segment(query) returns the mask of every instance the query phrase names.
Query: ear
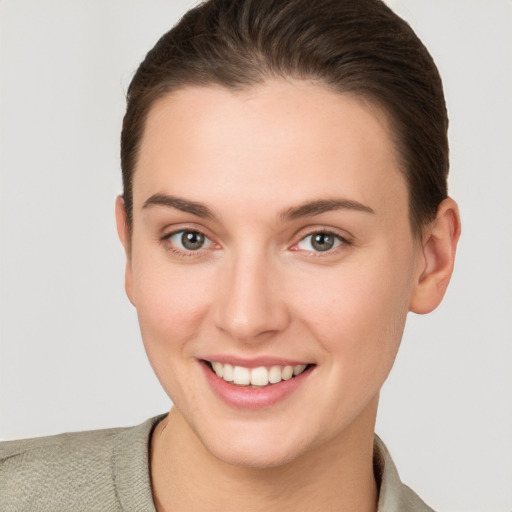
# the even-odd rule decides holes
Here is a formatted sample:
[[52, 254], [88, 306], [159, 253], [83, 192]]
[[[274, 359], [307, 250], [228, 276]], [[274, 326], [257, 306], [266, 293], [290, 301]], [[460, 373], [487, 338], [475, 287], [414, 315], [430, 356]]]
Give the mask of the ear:
[[118, 235], [125, 252], [126, 257], [125, 278], [125, 288], [128, 298], [132, 304], [134, 304], [133, 297], [133, 278], [131, 252], [131, 234], [127, 220], [127, 215], [124, 200], [121, 195], [116, 198], [115, 209], [116, 222]]
[[433, 311], [440, 303], [444, 296], [453, 271], [456, 249], [461, 230], [459, 211], [456, 203], [452, 198], [447, 198], [439, 206], [435, 220], [425, 228], [420, 249], [421, 253], [418, 259], [418, 271], [409, 309], [413, 312], [423, 314]]

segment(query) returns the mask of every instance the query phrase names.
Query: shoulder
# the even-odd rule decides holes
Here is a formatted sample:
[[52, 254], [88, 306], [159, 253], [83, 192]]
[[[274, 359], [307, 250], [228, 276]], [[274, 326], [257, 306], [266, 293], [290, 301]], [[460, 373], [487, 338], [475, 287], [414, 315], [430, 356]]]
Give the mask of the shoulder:
[[0, 485], [1, 489], [0, 510], [49, 510], [56, 507], [67, 507], [74, 510], [85, 510], [85, 503], [90, 504], [104, 499], [105, 510], [117, 510], [112, 475], [113, 439], [122, 429], [72, 433], [68, 433], [44, 438], [5, 442], [0, 445]]
[[[137, 427], [112, 429], [62, 434], [48, 437], [0, 443], [0, 507], [1, 511], [48, 510], [89, 510], [115, 511], [122, 510], [119, 494], [118, 484], [124, 481], [134, 479], [147, 486], [145, 496], [150, 495], [148, 460], [147, 454], [150, 433], [158, 418], [154, 418]], [[133, 475], [134, 471], [142, 474], [142, 479], [139, 474]]]
[[0, 461], [2, 465], [7, 464], [15, 464], [19, 462], [31, 460], [37, 460], [39, 454], [44, 454], [47, 462], [53, 458], [68, 457], [75, 454], [80, 453], [85, 455], [92, 452], [96, 453], [99, 451], [108, 450], [111, 445], [112, 437], [124, 429], [120, 428], [111, 429], [68, 433], [45, 437], [30, 439], [25, 439], [14, 441], [7, 441], [0, 443]]

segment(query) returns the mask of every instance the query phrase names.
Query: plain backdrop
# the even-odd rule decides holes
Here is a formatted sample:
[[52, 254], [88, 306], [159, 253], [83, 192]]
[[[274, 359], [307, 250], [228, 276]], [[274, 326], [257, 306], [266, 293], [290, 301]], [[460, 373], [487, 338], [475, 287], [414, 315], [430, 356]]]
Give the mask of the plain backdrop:
[[[185, 0], [0, 0], [0, 70], [1, 296], [0, 439], [38, 436], [70, 431], [136, 424], [171, 407], [144, 355], [135, 313], [123, 292], [124, 256], [115, 233], [114, 198], [120, 192], [119, 137], [126, 87], [140, 60], [156, 41], [193, 2]], [[508, 0], [389, 0], [390, 5], [412, 25], [432, 53], [443, 75], [450, 118], [451, 166], [450, 191], [460, 204], [463, 226], [456, 270], [443, 305], [425, 318], [411, 315], [396, 365], [383, 389], [377, 430], [393, 454], [403, 480], [414, 488], [431, 506], [442, 511], [512, 511], [512, 2]]]

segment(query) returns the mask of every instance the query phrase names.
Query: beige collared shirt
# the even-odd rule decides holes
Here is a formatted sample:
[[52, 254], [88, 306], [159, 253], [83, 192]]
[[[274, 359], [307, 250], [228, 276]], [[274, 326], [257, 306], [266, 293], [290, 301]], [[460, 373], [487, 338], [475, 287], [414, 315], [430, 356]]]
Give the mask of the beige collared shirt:
[[380, 488], [377, 512], [393, 512], [397, 511], [418, 512], [434, 512], [433, 509], [426, 505], [409, 487], [402, 483], [395, 465], [385, 445], [379, 437], [375, 435], [374, 446], [374, 470], [377, 481], [380, 481]]
[[[150, 419], [136, 427], [83, 432], [33, 439], [0, 443], [0, 512], [122, 512], [156, 512], [152, 498], [149, 470], [148, 450], [151, 433], [161, 416]], [[424, 504], [413, 491], [402, 483], [388, 451], [377, 435], [375, 439], [374, 464], [376, 477], [380, 484], [378, 512], [432, 512], [431, 508]]]

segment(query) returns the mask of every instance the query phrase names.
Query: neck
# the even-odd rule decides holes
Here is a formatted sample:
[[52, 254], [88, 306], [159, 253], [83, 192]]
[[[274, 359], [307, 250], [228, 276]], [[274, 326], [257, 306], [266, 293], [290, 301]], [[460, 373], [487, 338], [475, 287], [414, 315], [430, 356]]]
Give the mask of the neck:
[[228, 512], [232, 511], [291, 510], [295, 512], [318, 510], [336, 510], [340, 512], [373, 512], [377, 509], [378, 493], [373, 472], [373, 429], [375, 414], [370, 429], [362, 433], [360, 428], [350, 428], [338, 438], [306, 453], [289, 463], [278, 467], [264, 468], [240, 467], [225, 463], [209, 453], [177, 410], [173, 409], [167, 418], [157, 425], [151, 441], [151, 470], [154, 501], [158, 512], [189, 511], [206, 510]]

